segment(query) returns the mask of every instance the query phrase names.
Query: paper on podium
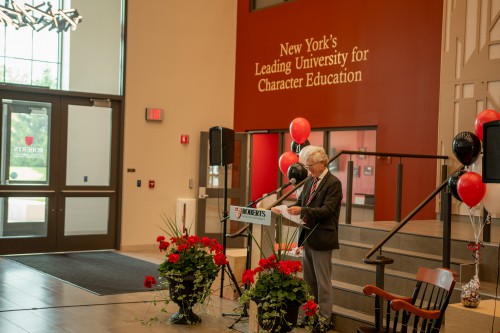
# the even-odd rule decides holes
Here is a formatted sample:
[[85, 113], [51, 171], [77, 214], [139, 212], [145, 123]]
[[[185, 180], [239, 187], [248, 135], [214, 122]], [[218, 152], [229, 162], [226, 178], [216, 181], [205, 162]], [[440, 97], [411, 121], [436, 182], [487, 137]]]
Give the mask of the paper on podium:
[[282, 224], [288, 226], [294, 227], [298, 227], [305, 224], [299, 215], [291, 215], [287, 210], [288, 207], [286, 205], [282, 205], [273, 207], [279, 209], [281, 214], [279, 215], [283, 216]]

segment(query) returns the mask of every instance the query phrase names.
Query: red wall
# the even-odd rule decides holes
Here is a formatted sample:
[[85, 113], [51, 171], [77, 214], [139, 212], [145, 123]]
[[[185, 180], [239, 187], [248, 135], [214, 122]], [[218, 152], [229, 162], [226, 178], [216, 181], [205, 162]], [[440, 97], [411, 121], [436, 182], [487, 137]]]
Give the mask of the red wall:
[[[377, 1], [355, 0], [297, 0], [251, 13], [249, 0], [239, 0], [238, 8], [234, 130], [239, 131], [266, 129], [286, 129], [294, 118], [300, 116], [306, 118], [313, 128], [328, 127], [377, 126], [377, 151], [384, 152], [436, 155], [437, 145], [442, 1], [430, 0], [381, 0]], [[410, 211], [435, 188], [436, 161], [418, 160], [418, 164], [405, 159], [403, 216]], [[361, 72], [362, 80], [357, 82], [306, 87], [306, 73], [332, 74], [345, 71], [338, 65], [301, 70], [294, 68], [296, 56], [312, 57], [333, 56], [339, 53], [347, 53], [346, 72]], [[375, 220], [394, 220], [396, 161], [391, 164], [377, 162], [375, 192], [376, 201]], [[291, 78], [303, 79], [302, 88], [260, 92], [258, 88], [259, 80], [266, 78], [272, 81]], [[257, 75], [265, 65], [292, 61], [291, 74], [275, 73]], [[307, 52], [306, 39], [323, 40], [324, 35], [328, 40], [328, 49]], [[365, 61], [350, 62], [354, 46], [359, 50], [367, 50]], [[302, 45], [300, 53], [285, 55], [281, 46], [281, 45]], [[421, 218], [434, 218], [434, 206], [429, 204]]]
[[253, 149], [251, 154], [252, 166], [251, 175], [252, 173], [251, 200], [254, 201], [258, 199], [267, 193], [270, 193], [277, 188], [278, 180], [278, 172], [276, 169], [277, 162], [279, 157], [279, 138], [277, 134], [254, 134], [252, 140]]

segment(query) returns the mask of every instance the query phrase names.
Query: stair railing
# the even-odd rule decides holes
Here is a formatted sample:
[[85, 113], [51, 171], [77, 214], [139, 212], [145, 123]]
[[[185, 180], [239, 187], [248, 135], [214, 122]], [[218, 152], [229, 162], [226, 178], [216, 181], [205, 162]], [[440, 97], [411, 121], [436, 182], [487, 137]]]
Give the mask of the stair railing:
[[[354, 163], [352, 160], [352, 155], [362, 155], [375, 156], [378, 158], [399, 158], [399, 161], [397, 169], [397, 179], [396, 184], [397, 188], [395, 201], [396, 203], [395, 221], [397, 222], [401, 221], [401, 212], [403, 192], [403, 167], [402, 158], [439, 159], [444, 160], [448, 159], [448, 156], [436, 155], [401, 154], [397, 153], [384, 153], [378, 152], [356, 151], [343, 150], [338, 153], [329, 160], [328, 165], [343, 155], [348, 155], [350, 156], [347, 167], [347, 179], [345, 205], [345, 224], [351, 224], [352, 218], [352, 212], [353, 204], [352, 200], [354, 168]], [[298, 183], [288, 192], [283, 195], [267, 208], [270, 208], [280, 204], [287, 198], [297, 189], [301, 187], [309, 179], [307, 178]], [[444, 163], [441, 168], [441, 179], [447, 179], [447, 167]], [[443, 216], [441, 216], [441, 220], [443, 220]]]
[[[375, 156], [378, 158], [399, 158], [396, 187], [397, 185], [396, 202], [396, 206], [395, 221], [399, 222], [400, 220], [402, 202], [403, 190], [402, 186], [403, 182], [403, 167], [402, 158], [409, 158], [440, 159], [444, 160], [448, 159], [448, 156], [432, 155], [405, 154], [393, 153], [387, 153], [360, 151], [355, 151], [345, 150], [339, 152], [329, 160], [328, 164], [329, 164], [338, 159], [341, 155], [350, 155], [347, 168], [347, 180], [346, 189], [345, 208], [346, 212], [345, 219], [345, 224], [351, 224], [353, 204], [352, 200], [353, 184], [353, 166], [352, 155], [362, 155]], [[265, 209], [269, 209], [280, 204], [305, 183], [309, 177], [298, 183], [289, 191], [284, 194]], [[248, 228], [248, 224], [233, 233], [228, 237], [238, 237], [244, 234]], [[441, 168], [441, 179], [447, 179], [447, 167], [444, 163]], [[441, 220], [443, 220], [444, 216], [441, 216]], [[444, 211], [443, 206], [441, 211]]]

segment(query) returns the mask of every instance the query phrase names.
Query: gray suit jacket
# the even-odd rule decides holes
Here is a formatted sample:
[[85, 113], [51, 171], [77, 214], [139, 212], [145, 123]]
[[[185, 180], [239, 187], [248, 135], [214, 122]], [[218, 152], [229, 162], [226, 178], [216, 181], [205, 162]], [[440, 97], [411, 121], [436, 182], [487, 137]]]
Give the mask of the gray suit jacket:
[[299, 244], [310, 248], [317, 251], [325, 251], [339, 248], [338, 235], [338, 225], [341, 203], [343, 197], [342, 192], [342, 188], [340, 180], [328, 171], [319, 184], [314, 196], [306, 207], [313, 181], [313, 177], [305, 182], [303, 189], [298, 199], [292, 206], [301, 206], [301, 217], [304, 221], [307, 228], [301, 228], [299, 235]]

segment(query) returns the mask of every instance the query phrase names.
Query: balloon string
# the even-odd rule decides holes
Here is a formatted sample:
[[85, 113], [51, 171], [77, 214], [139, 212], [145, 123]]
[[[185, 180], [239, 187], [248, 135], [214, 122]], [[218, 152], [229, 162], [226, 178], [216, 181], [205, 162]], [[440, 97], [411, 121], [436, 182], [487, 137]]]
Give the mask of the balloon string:
[[487, 217], [484, 222], [484, 224], [481, 220], [481, 216], [477, 216], [477, 221], [476, 223], [475, 214], [476, 210], [475, 207], [471, 207], [469, 211], [469, 215], [471, 224], [473, 229], [474, 238], [476, 242], [478, 242], [483, 230], [485, 224], [489, 223], [489, 222], [491, 218], [491, 214], [489, 212]]
[[471, 223], [473, 230], [474, 237], [474, 241], [469, 242], [468, 250], [472, 252], [472, 255], [474, 259], [475, 267], [475, 273], [478, 277], [479, 269], [479, 263], [481, 262], [482, 258], [480, 251], [480, 249], [483, 245], [480, 240], [481, 235], [485, 224], [490, 223], [491, 218], [491, 214], [489, 212], [483, 224], [481, 220], [481, 215], [477, 216], [477, 221], [476, 223], [475, 214], [476, 210], [475, 207], [471, 207], [469, 211], [469, 215]]
[[482, 242], [476, 242], [470, 241], [467, 247], [468, 249], [468, 250], [472, 252], [472, 255], [475, 259], [475, 263], [477, 263], [481, 262], [482, 258], [480, 252], [481, 247], [483, 247], [483, 246]]
[[479, 264], [482, 260], [482, 255], [481, 257], [480, 248], [484, 245], [480, 242], [469, 242], [467, 249], [472, 252], [472, 257], [474, 258], [475, 270], [475, 276], [479, 276]]

